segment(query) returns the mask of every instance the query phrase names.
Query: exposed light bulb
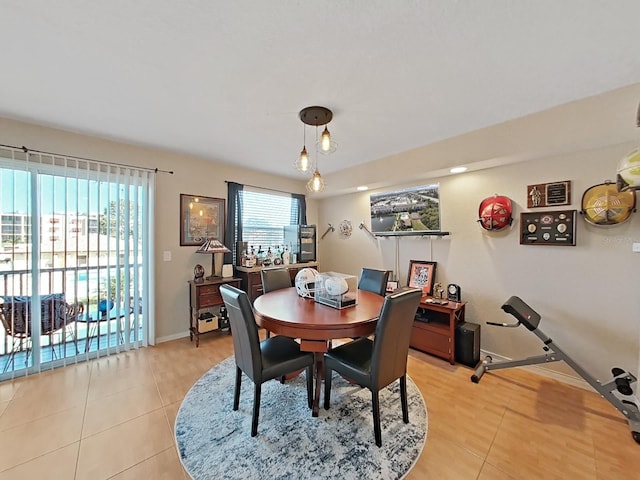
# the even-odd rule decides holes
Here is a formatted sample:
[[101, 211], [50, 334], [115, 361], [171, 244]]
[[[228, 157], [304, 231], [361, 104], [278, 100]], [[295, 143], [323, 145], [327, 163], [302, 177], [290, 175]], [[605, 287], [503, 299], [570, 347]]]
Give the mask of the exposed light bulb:
[[312, 192], [321, 192], [324, 188], [324, 181], [321, 176], [318, 170], [316, 169], [312, 177], [307, 184], [307, 189]]
[[331, 148], [331, 138], [330, 133], [326, 125], [325, 128], [321, 136], [321, 148], [324, 152], [328, 152]]
[[306, 150], [306, 146], [303, 146], [303, 148], [300, 154], [300, 155], [297, 167], [302, 172], [306, 172], [310, 170], [310, 164], [308, 155]]

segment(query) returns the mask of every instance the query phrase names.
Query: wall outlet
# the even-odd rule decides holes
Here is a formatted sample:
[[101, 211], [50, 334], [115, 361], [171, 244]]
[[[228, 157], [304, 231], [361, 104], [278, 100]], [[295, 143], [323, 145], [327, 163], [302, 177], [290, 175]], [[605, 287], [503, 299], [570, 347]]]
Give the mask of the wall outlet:
[[632, 252], [636, 253], [640, 253], [640, 242], [633, 242], [632, 245]]
[[164, 251], [163, 254], [163, 260], [168, 262], [169, 261], [173, 260], [172, 259], [171, 251]]

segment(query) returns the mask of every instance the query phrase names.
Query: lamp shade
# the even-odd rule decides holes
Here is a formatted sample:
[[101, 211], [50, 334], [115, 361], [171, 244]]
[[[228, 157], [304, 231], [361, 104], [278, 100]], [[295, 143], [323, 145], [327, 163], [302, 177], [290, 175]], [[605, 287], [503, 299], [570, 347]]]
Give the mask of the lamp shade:
[[199, 248], [196, 253], [204, 253], [208, 254], [221, 253], [230, 253], [229, 249], [219, 241], [215, 239], [207, 239]]
[[316, 169], [311, 179], [307, 183], [307, 190], [311, 192], [319, 192], [323, 191], [325, 185], [324, 180], [321, 176], [318, 170]]
[[230, 251], [226, 246], [219, 241], [215, 239], [207, 239], [199, 248], [196, 252], [197, 253], [211, 254], [212, 261], [211, 270], [211, 275], [207, 277], [207, 281], [208, 280], [215, 278], [216, 269], [215, 268], [215, 254], [222, 253], [229, 253]]
[[311, 160], [308, 155], [305, 145], [303, 148], [300, 154], [298, 159], [295, 164], [296, 169], [301, 172], [309, 172], [312, 168]]
[[325, 125], [325, 128], [321, 136], [321, 147], [322, 151], [327, 152], [331, 150], [331, 141], [330, 132], [329, 132], [327, 127]]

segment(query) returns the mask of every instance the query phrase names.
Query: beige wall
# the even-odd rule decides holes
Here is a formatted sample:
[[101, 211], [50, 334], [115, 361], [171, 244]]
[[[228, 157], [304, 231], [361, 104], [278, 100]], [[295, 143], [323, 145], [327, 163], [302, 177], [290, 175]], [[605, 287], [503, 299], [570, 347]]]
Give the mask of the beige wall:
[[[226, 199], [227, 191], [225, 180], [297, 193], [305, 193], [305, 183], [252, 171], [183, 155], [130, 145], [28, 124], [0, 118], [0, 144], [26, 147], [31, 149], [90, 158], [99, 160], [174, 171], [173, 175], [158, 173], [156, 182], [155, 231], [154, 237], [155, 247], [155, 337], [158, 342], [188, 335], [188, 290], [187, 281], [193, 278], [193, 267], [199, 263], [203, 264], [209, 275], [210, 259], [203, 260], [203, 255], [195, 253], [197, 247], [181, 247], [179, 233], [179, 194], [185, 193]], [[317, 223], [317, 204], [313, 199], [307, 199], [308, 223]], [[163, 261], [164, 251], [171, 252], [172, 261]]]
[[[571, 205], [567, 209], [580, 209], [582, 193], [592, 185], [615, 179], [616, 166], [620, 158], [637, 145], [629, 143], [612, 147], [579, 152], [463, 174], [430, 179], [440, 183], [442, 229], [451, 232], [450, 236], [439, 238], [372, 238], [357, 226], [363, 219], [369, 227], [369, 192], [345, 195], [322, 200], [319, 213], [320, 231], [328, 222], [336, 226], [344, 219], [351, 220], [355, 228], [351, 238], [345, 239], [333, 232], [320, 242], [320, 262], [323, 269], [355, 274], [364, 266], [395, 270], [396, 257], [400, 267], [398, 273], [402, 284], [406, 284], [408, 264], [411, 259], [437, 261], [437, 282], [460, 284], [467, 307], [467, 320], [481, 324], [482, 349], [507, 357], [518, 358], [542, 353], [540, 340], [524, 328], [508, 329], [483, 325], [487, 321], [511, 322], [514, 318], [503, 313], [499, 306], [512, 295], [518, 295], [542, 315], [541, 329], [594, 375], [604, 380], [609, 379], [611, 366], [619, 366], [633, 372], [638, 371], [640, 328], [640, 299], [637, 276], [640, 254], [632, 253], [632, 242], [640, 242], [640, 218], [636, 212], [626, 224], [608, 228], [591, 226], [578, 216], [576, 247], [524, 246], [519, 245], [519, 213], [526, 210], [526, 185], [570, 179], [572, 183]], [[495, 193], [508, 196], [514, 204], [514, 224], [503, 232], [487, 232], [477, 224], [480, 200]], [[563, 364], [553, 364], [554, 370], [576, 376]], [[381, 191], [428, 182], [398, 185]], [[397, 155], [395, 160], [402, 165], [402, 155]]]
[[[541, 329], [596, 376], [610, 379], [610, 368], [616, 365], [631, 371], [640, 371], [640, 322], [637, 271], [640, 255], [631, 253], [631, 242], [640, 240], [640, 220], [635, 213], [629, 223], [611, 228], [595, 228], [578, 219], [576, 247], [548, 247], [520, 246], [518, 241], [519, 215], [526, 205], [526, 184], [572, 180], [572, 209], [580, 209], [581, 194], [591, 185], [614, 178], [617, 161], [638, 142], [585, 150], [575, 147], [568, 153], [542, 156], [537, 160], [496, 167], [486, 161], [483, 169], [456, 176], [424, 174], [426, 162], [448, 152], [457, 152], [464, 161], [466, 141], [474, 139], [473, 157], [490, 158], [490, 153], [478, 151], [516, 133], [500, 156], [513, 156], [529, 141], [521, 122], [471, 134], [378, 161], [328, 179], [335, 187], [383, 178], [387, 185], [381, 191], [438, 181], [441, 185], [442, 227], [452, 235], [442, 238], [373, 239], [357, 226], [362, 221], [369, 225], [369, 192], [308, 200], [308, 221], [317, 224], [320, 236], [329, 223], [337, 227], [342, 220], [350, 220], [354, 227], [352, 238], [342, 239], [335, 231], [319, 241], [320, 270], [358, 274], [363, 265], [394, 270], [397, 261], [400, 280], [405, 283], [409, 259], [437, 260], [437, 281], [459, 283], [468, 306], [468, 320], [482, 324], [482, 349], [507, 357], [519, 357], [540, 354], [540, 341], [525, 329], [502, 329], [483, 325], [487, 321], [511, 321], [499, 308], [510, 295], [519, 295], [543, 316]], [[203, 261], [193, 247], [179, 247], [179, 193], [226, 198], [226, 180], [304, 194], [304, 183], [173, 153], [123, 144], [0, 118], [0, 143], [172, 171], [175, 175], [157, 174], [155, 229], [156, 340], [161, 341], [186, 335], [188, 316], [187, 280], [191, 279], [194, 265]], [[509, 196], [515, 204], [515, 221], [511, 229], [497, 233], [486, 232], [476, 223], [480, 200], [495, 193]], [[537, 139], [545, 138], [541, 132], [554, 130], [546, 113], [535, 128], [528, 122]], [[553, 370], [576, 376], [570, 370], [554, 363]], [[163, 262], [164, 251], [171, 251], [172, 261]], [[555, 128], [567, 124], [564, 118]]]

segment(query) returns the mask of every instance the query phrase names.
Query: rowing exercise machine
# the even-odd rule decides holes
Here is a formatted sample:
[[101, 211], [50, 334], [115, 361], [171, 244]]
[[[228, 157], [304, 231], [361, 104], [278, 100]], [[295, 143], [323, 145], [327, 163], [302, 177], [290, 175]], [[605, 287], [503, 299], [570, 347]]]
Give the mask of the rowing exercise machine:
[[[547, 336], [537, 328], [542, 317], [517, 296], [512, 296], [501, 307], [505, 312], [511, 314], [517, 319], [517, 323], [508, 323], [486, 322], [487, 324], [496, 326], [514, 328], [522, 324], [536, 335], [544, 344], [543, 350], [548, 353], [519, 360], [493, 362], [492, 356], [486, 356], [471, 377], [471, 382], [478, 383], [486, 371], [561, 361], [565, 362], [583, 378], [602, 396], [627, 418], [633, 439], [640, 444], [640, 402], [634, 394], [634, 390], [632, 386], [637, 380], [633, 375], [617, 367], [612, 369], [613, 380], [603, 385], [593, 377], [555, 344], [552, 339]], [[614, 392], [626, 398], [620, 399]]]

